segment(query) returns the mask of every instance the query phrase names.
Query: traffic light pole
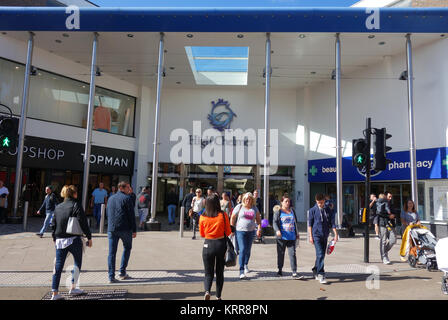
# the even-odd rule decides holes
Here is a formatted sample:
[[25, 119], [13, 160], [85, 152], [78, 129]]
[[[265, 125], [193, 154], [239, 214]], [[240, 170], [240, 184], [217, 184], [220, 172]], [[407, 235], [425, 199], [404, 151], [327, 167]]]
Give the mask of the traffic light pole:
[[367, 118], [366, 125], [366, 134], [365, 134], [367, 145], [368, 154], [366, 162], [365, 197], [365, 218], [364, 251], [364, 262], [367, 263], [369, 262], [369, 207], [370, 185], [371, 163], [370, 153], [371, 139], [371, 118]]
[[17, 158], [15, 175], [14, 192], [13, 215], [12, 219], [14, 223], [17, 223], [18, 217], [17, 217], [19, 197], [21, 188], [22, 176], [22, 168], [24, 145], [24, 141], [26, 130], [26, 122], [28, 105], [29, 95], [29, 86], [33, 52], [34, 42], [34, 33], [30, 32], [29, 36], [27, 52], [27, 57], [25, 69], [24, 82], [21, 111], [21, 115], [19, 123], [19, 140], [17, 154]]

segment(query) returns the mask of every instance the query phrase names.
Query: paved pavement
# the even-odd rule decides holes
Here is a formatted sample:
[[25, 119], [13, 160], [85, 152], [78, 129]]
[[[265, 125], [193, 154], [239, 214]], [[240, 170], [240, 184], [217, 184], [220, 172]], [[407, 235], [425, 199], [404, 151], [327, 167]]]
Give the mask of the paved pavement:
[[[334, 299], [383, 299], [387, 297], [399, 300], [408, 295], [410, 299], [424, 298], [431, 299], [447, 299], [440, 291], [441, 272], [429, 272], [421, 268], [413, 269], [405, 262], [400, 262], [399, 252], [400, 239], [389, 255], [393, 265], [382, 265], [379, 255], [379, 241], [370, 237], [370, 263], [363, 263], [363, 250], [364, 242], [362, 237], [340, 239], [336, 246], [334, 253], [326, 257], [326, 269], [329, 285], [323, 286], [312, 278], [311, 269], [315, 258], [314, 247], [306, 242], [306, 233], [301, 233], [302, 241], [297, 249], [298, 263], [298, 272], [306, 276], [305, 281], [293, 280], [291, 276], [288, 257], [285, 256], [284, 277], [277, 277], [275, 238], [267, 236], [264, 244], [254, 244], [249, 265], [251, 270], [248, 281], [240, 281], [238, 267], [226, 268], [223, 299], [318, 299], [323, 297]], [[185, 231], [182, 239], [177, 229], [167, 227], [159, 232], [139, 232], [134, 242], [128, 269], [131, 279], [112, 285], [108, 285], [107, 268], [108, 243], [106, 234], [93, 233], [93, 247], [85, 249], [80, 280], [81, 287], [87, 290], [119, 288], [128, 290], [130, 299], [201, 299], [203, 294], [202, 239], [191, 240], [192, 231]], [[23, 232], [21, 225], [0, 225], [0, 299], [41, 299], [50, 289], [55, 252], [50, 232], [41, 239], [35, 235], [44, 219], [30, 218], [27, 232]], [[73, 260], [69, 255], [61, 281], [61, 291], [65, 290], [64, 286], [70, 279], [70, 273]], [[417, 286], [422, 294], [416, 295], [408, 290]], [[120, 244], [117, 255], [117, 266], [119, 265], [122, 249]]]

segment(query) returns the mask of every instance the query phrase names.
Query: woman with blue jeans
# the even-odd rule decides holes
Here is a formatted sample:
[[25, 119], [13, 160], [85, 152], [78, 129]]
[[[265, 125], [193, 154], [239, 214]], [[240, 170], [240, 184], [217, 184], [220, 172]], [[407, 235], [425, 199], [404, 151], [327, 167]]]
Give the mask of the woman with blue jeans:
[[79, 235], [68, 234], [66, 231], [69, 218], [73, 216], [77, 217], [81, 228], [83, 232], [88, 238], [87, 246], [91, 248], [92, 244], [91, 234], [83, 208], [77, 201], [77, 190], [75, 186], [72, 185], [68, 186], [64, 186], [60, 194], [64, 198], [64, 202], [56, 206], [53, 219], [51, 225], [54, 229], [52, 234], [56, 249], [55, 263], [52, 280], [52, 296], [51, 300], [59, 300], [64, 298], [58, 292], [61, 276], [67, 255], [71, 253], [74, 259], [74, 268], [72, 272], [72, 287], [68, 294], [73, 295], [79, 295], [84, 292], [76, 287], [82, 264], [83, 243]]
[[250, 257], [252, 244], [256, 233], [258, 237], [261, 237], [261, 219], [260, 212], [254, 204], [254, 196], [250, 193], [245, 193], [242, 199], [242, 204], [237, 205], [233, 211], [231, 219], [231, 225], [235, 227], [236, 231], [236, 238], [239, 250], [240, 279], [245, 279], [249, 273], [248, 264]]

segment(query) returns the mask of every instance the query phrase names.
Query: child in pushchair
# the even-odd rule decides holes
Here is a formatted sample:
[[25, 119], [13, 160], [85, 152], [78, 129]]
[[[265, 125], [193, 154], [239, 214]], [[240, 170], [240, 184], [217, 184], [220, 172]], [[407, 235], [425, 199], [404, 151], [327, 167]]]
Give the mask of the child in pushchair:
[[437, 241], [435, 237], [428, 229], [421, 225], [409, 225], [406, 229], [403, 235], [402, 246], [400, 252], [401, 256], [404, 257], [408, 254], [408, 262], [411, 267], [416, 267], [417, 263], [425, 265], [428, 271], [437, 270], [437, 261], [435, 252], [435, 248]]
[[438, 265], [439, 270], [440, 270], [444, 273], [442, 277], [441, 285], [441, 289], [444, 294], [448, 295], [448, 237], [446, 238], [440, 239], [437, 243], [435, 249]]

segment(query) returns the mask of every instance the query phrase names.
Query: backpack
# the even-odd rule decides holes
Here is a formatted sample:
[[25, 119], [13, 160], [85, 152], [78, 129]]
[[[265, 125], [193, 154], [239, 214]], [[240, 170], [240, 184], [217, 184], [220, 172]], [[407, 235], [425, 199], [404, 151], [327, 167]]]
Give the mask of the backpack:
[[387, 214], [386, 207], [386, 202], [382, 202], [377, 205], [377, 213], [382, 214]]
[[148, 207], [147, 206], [147, 199], [148, 195], [144, 194], [140, 194], [139, 198], [138, 199], [138, 207], [139, 209], [144, 208]]

